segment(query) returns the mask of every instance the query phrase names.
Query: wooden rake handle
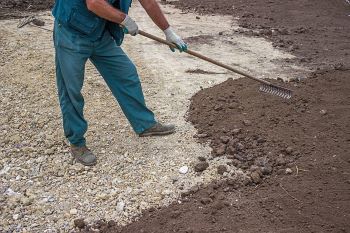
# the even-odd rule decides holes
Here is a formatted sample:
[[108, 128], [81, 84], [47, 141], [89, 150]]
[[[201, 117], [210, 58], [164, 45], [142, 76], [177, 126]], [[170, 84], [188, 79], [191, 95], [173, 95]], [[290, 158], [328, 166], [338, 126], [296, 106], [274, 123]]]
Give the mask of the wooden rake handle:
[[[234, 72], [241, 75], [267, 85], [272, 85], [271, 83], [265, 80], [260, 79], [252, 76], [246, 73], [236, 69], [230, 66], [224, 64], [218, 61], [205, 56], [194, 51], [187, 49], [189, 50], [185, 51], [186, 53], [216, 65], [226, 69]], [[141, 30], [139, 30], [139, 34], [143, 36], [161, 43], [169, 46], [176, 49], [177, 48], [176, 45], [165, 40], [148, 33]]]

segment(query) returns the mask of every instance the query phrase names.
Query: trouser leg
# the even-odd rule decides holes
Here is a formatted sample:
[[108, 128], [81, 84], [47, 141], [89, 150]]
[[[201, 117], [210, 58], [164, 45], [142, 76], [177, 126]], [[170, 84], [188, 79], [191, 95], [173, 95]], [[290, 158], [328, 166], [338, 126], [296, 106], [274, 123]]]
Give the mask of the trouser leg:
[[106, 31], [106, 34], [90, 59], [96, 67], [103, 77], [122, 109], [125, 115], [136, 133], [139, 134], [156, 124], [153, 112], [147, 108], [144, 98], [138, 74], [135, 66], [121, 48], [117, 46], [108, 33]]
[[[83, 116], [84, 100], [81, 91], [83, 85], [85, 64], [89, 56], [86, 54], [74, 49], [73, 47], [67, 47], [69, 41], [68, 35], [65, 35], [63, 29], [55, 29], [55, 48], [56, 78], [59, 100], [62, 113], [63, 121], [64, 134], [71, 144], [78, 146], [82, 146], [86, 144], [84, 136], [87, 129], [87, 123]], [[71, 43], [72, 46], [75, 44]]]

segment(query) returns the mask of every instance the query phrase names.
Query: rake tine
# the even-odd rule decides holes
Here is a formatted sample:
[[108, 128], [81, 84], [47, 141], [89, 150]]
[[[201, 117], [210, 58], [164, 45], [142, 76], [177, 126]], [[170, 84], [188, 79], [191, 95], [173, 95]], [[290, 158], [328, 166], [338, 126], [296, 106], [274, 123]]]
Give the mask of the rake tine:
[[28, 24], [32, 22], [35, 18], [34, 16], [30, 16], [26, 18], [25, 18], [19, 22], [20, 23], [16, 26], [19, 28], [21, 28]]
[[266, 93], [278, 96], [282, 98], [289, 99], [292, 97], [292, 91], [283, 87], [277, 86], [278, 85], [268, 84], [262, 84], [264, 85], [260, 86], [259, 90]]

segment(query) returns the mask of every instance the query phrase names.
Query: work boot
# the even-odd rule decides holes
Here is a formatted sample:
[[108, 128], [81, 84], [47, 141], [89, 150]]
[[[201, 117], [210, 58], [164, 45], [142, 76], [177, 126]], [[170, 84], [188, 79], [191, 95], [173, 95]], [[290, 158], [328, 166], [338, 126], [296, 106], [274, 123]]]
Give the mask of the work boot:
[[96, 164], [96, 156], [85, 146], [78, 147], [78, 146], [71, 145], [71, 152], [72, 156], [76, 159], [76, 161], [86, 166], [92, 166]]
[[156, 123], [154, 126], [146, 130], [140, 134], [138, 135], [141, 137], [154, 136], [158, 136], [167, 135], [171, 134], [175, 132], [175, 125], [170, 124], [168, 125], [163, 124], [159, 123]]

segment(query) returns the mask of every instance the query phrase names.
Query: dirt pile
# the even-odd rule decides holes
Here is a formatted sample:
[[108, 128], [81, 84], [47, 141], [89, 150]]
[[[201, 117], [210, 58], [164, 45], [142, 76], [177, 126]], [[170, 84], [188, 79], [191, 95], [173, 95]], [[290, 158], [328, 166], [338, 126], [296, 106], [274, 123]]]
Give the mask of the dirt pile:
[[[100, 222], [93, 226], [89, 226], [82, 232], [87, 232], [93, 228], [98, 228], [104, 232], [234, 232], [347, 232], [350, 228], [347, 220], [350, 214], [350, 182], [347, 172], [350, 166], [349, 154], [350, 148], [350, 99], [348, 94], [350, 91], [349, 72], [335, 71], [325, 71], [314, 75], [307, 80], [291, 82], [288, 86], [295, 91], [293, 100], [287, 101], [256, 92], [258, 85], [246, 79], [229, 80], [212, 88], [203, 90], [194, 96], [189, 114], [189, 118], [205, 137], [201, 141], [209, 140], [214, 150], [214, 156], [226, 156], [232, 160], [227, 165], [251, 171], [251, 180], [245, 181], [224, 178], [208, 187], [194, 189], [180, 202], [159, 210], [151, 209], [139, 220], [122, 229], [115, 225]], [[265, 177], [270, 178], [262, 182]]]
[[241, 28], [232, 33], [241, 33], [255, 36], [264, 37], [272, 41], [275, 47], [292, 52], [298, 56], [298, 58], [290, 61], [290, 63], [300, 63], [315, 69], [320, 68], [320, 69], [331, 68], [335, 66], [350, 68], [350, 46], [348, 42], [350, 39], [350, 25], [349, 23], [350, 5], [347, 0], [337, 0], [333, 1], [321, 0], [307, 0], [285, 1], [266, 0], [262, 1], [248, 0], [224, 0], [220, 1], [206, 0], [195, 0], [191, 1], [185, 0], [168, 2], [185, 11], [194, 11], [200, 14], [223, 14], [232, 15], [239, 18], [239, 23]]

